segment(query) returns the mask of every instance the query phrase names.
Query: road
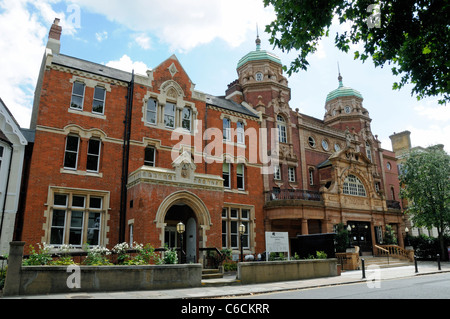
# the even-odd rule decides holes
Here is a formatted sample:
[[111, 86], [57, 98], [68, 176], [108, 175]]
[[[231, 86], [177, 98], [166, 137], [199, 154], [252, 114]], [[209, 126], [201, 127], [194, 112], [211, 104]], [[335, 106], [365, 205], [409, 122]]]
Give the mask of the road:
[[324, 287], [318, 288], [276, 293], [255, 295], [247, 299], [337, 299], [450, 299], [450, 273], [444, 273], [442, 274], [427, 275], [408, 278], [377, 281], [376, 280], [363, 283]]

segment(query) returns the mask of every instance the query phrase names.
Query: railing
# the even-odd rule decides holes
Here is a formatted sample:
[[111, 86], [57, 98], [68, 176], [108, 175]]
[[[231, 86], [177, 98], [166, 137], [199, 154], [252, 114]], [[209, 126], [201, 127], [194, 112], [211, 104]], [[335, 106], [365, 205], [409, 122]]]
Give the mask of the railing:
[[376, 250], [376, 255], [378, 256], [382, 256], [387, 257], [388, 264], [389, 264], [389, 260], [390, 252], [389, 250], [379, 246], [378, 245], [374, 245], [374, 246]]
[[396, 245], [375, 245], [376, 251], [376, 255], [379, 256], [390, 256], [395, 258], [411, 260], [411, 258], [410, 253], [401, 247]]
[[266, 202], [281, 200], [296, 200], [317, 201], [321, 201], [321, 196], [319, 192], [315, 191], [304, 190], [290, 189], [282, 189], [280, 190], [274, 190], [267, 192], [265, 192], [265, 196]]
[[204, 259], [204, 261], [203, 265], [205, 269], [216, 269], [220, 267], [227, 257], [227, 256], [214, 247], [215, 248], [199, 248], [199, 250], [202, 254], [204, 256], [200, 257]]
[[400, 202], [393, 200], [387, 200], [386, 202], [388, 210], [389, 209], [394, 209], [401, 210], [401, 207]]

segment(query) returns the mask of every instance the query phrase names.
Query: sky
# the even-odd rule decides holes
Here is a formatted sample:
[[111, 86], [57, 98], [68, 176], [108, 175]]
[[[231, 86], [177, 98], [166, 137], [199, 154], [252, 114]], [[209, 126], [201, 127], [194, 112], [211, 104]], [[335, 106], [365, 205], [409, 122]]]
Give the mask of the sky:
[[[128, 71], [144, 74], [175, 54], [198, 91], [223, 97], [229, 83], [237, 79], [236, 67], [239, 60], [245, 55], [256, 48], [255, 42], [258, 29], [263, 49], [275, 53], [286, 66], [295, 58], [297, 52], [282, 52], [269, 44], [269, 35], [264, 32], [265, 26], [277, 17], [271, 7], [264, 8], [263, 0], [132, 0], [128, 1], [112, 0], [0, 0], [0, 96], [22, 128], [29, 128], [35, 88], [51, 25], [55, 18], [60, 18], [63, 29], [60, 53]], [[355, 45], [347, 55], [334, 47], [334, 34], [348, 29], [349, 25], [341, 25], [335, 20], [328, 38], [322, 39], [317, 52], [309, 58], [310, 68], [288, 77], [292, 95], [290, 107], [310, 116], [323, 119], [327, 94], [338, 87], [338, 62], [344, 81], [344, 85], [358, 90], [364, 97], [364, 106], [369, 112], [372, 119], [372, 131], [382, 143], [383, 149], [392, 150], [389, 137], [396, 132], [410, 131], [412, 145], [425, 147], [444, 143], [446, 152], [450, 153], [450, 106], [439, 106], [437, 96], [418, 101], [411, 93], [412, 86], [407, 86], [401, 90], [392, 90], [392, 84], [400, 79], [392, 75], [390, 68], [375, 68], [370, 60], [363, 63], [353, 58], [353, 51], [359, 48]]]

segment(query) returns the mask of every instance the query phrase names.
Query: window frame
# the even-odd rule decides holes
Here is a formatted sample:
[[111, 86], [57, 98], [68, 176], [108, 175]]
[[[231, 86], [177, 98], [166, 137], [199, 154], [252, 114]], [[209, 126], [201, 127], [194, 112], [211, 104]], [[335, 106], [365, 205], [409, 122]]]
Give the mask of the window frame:
[[278, 141], [281, 143], [288, 143], [287, 130], [287, 125], [286, 120], [283, 116], [279, 115], [277, 115], [277, 123], [278, 137]]
[[[164, 124], [165, 128], [171, 129], [175, 129], [176, 125], [176, 105], [173, 103], [168, 102], [164, 107]], [[172, 106], [173, 108], [173, 115], [168, 113], [168, 109], [169, 106]], [[168, 125], [168, 119], [172, 119], [173, 121], [173, 126]], [[171, 111], [172, 112], [170, 109], [169, 111]]]
[[[102, 146], [102, 141], [99, 139], [95, 138], [91, 138], [88, 143], [87, 157], [86, 170], [88, 172], [98, 173], [100, 170], [100, 165]], [[90, 150], [91, 142], [98, 142], [98, 154], [90, 153]], [[95, 170], [89, 169], [90, 158], [96, 158], [96, 163], [97, 169]]]
[[[181, 125], [182, 129], [187, 130], [185, 131], [191, 132], [192, 130], [192, 124], [193, 112], [191, 108], [189, 107], [185, 107], [181, 113]], [[186, 110], [189, 111], [189, 119], [185, 119], [185, 112]], [[187, 120], [189, 123], [189, 128], [187, 128], [186, 129], [185, 124]]]
[[[107, 89], [103, 87], [98, 85], [94, 88], [93, 104], [92, 109], [92, 113], [95, 114], [103, 115], [105, 114], [106, 98]], [[102, 102], [102, 112], [98, 112], [94, 110], [96, 100], [97, 102], [100, 101]], [[96, 93], [97, 89], [99, 89], [103, 90], [103, 99], [101, 100], [96, 98]]]
[[[154, 147], [149, 146], [145, 148], [144, 153], [144, 166], [152, 167], [156, 167], [156, 148]], [[153, 152], [153, 158], [152, 160], [148, 160], [147, 157], [148, 152], [152, 150]]]
[[[243, 164], [238, 164], [236, 168], [237, 184], [237, 189], [240, 190], [245, 190], [245, 165]], [[239, 172], [240, 168], [242, 169], [242, 173]]]
[[237, 143], [240, 144], [245, 144], [245, 126], [244, 122], [240, 121], [238, 121], [237, 124], [237, 132], [236, 130], [237, 136]]
[[367, 197], [367, 192], [365, 187], [362, 181], [356, 176], [352, 174], [350, 174], [345, 178], [343, 186], [343, 194], [353, 196], [363, 197]]
[[[150, 98], [149, 100], [148, 98], [146, 109], [146, 123], [152, 125], [157, 125], [158, 121], [158, 102], [156, 99], [152, 98]], [[154, 102], [155, 109], [154, 110], [150, 110], [149, 105], [150, 107], [150, 102]], [[149, 114], [154, 114], [154, 122], [149, 121]]]
[[274, 180], [281, 181], [282, 179], [281, 165], [277, 164], [278, 165], [274, 165]]
[[[222, 176], [224, 180], [224, 188], [229, 189], [231, 189], [231, 164], [225, 162], [223, 163]], [[225, 166], [227, 165], [228, 167], [228, 172], [225, 171]], [[227, 180], [227, 184], [226, 182]]]
[[[50, 206], [49, 238], [48, 242], [52, 245], [58, 247], [65, 245], [69, 245], [77, 250], [88, 244], [90, 247], [102, 245], [102, 232], [105, 226], [103, 223], [107, 220], [104, 216], [108, 213], [104, 206], [107, 200], [107, 194], [97, 194], [87, 191], [83, 193], [78, 190], [56, 190], [53, 194]], [[56, 213], [64, 213], [64, 218], [63, 225], [54, 226]], [[81, 213], [81, 226], [76, 226], [72, 225], [74, 216], [74, 215]], [[56, 243], [53, 239], [54, 231], [62, 233], [60, 240]], [[74, 243], [73, 240], [77, 237], [72, 237], [76, 232], [80, 232], [80, 243]], [[63, 205], [56, 203], [57, 196], [61, 197], [65, 197], [65, 204]], [[83, 205], [76, 205], [74, 199], [77, 198], [83, 198]], [[100, 206], [94, 206], [92, 202], [93, 198], [99, 200]], [[95, 241], [88, 243], [92, 233], [94, 234]], [[98, 224], [91, 224], [93, 214]]]
[[[250, 207], [241, 207], [227, 206], [222, 208], [222, 248], [227, 249], [238, 250], [240, 247], [240, 239], [239, 226], [244, 223], [246, 231], [243, 236], [243, 249], [249, 250], [251, 247], [251, 228], [253, 223], [251, 219], [251, 213], [252, 211]], [[248, 216], [244, 217], [244, 212], [246, 212]], [[236, 212], [236, 216], [232, 214], [233, 211]], [[224, 241], [226, 245], [224, 247]]]
[[[84, 103], [86, 91], [86, 85], [84, 82], [78, 81], [74, 81], [72, 87], [71, 101], [70, 105], [70, 109], [79, 111], [83, 111], [84, 109]], [[76, 107], [73, 107], [74, 96], [78, 98], [81, 98], [81, 104], [80, 108]], [[75, 91], [75, 86], [78, 84], [82, 85], [83, 89], [83, 91], [82, 95], [76, 94]]]
[[[67, 135], [65, 143], [64, 160], [63, 165], [64, 169], [71, 170], [77, 170], [78, 168], [78, 161], [80, 146], [81, 142], [81, 138], [77, 135], [73, 135], [69, 134], [70, 135]], [[68, 160], [67, 157], [68, 153], [75, 154], [75, 163], [74, 167], [72, 167], [66, 166], [67, 160]], [[76, 151], [72, 150], [68, 150], [69, 140], [69, 138], [76, 138], [77, 140], [77, 149]]]
[[289, 182], [294, 183], [296, 182], [296, 168], [292, 166], [288, 167], [288, 172]]
[[223, 141], [227, 142], [231, 142], [231, 121], [229, 118], [225, 117], [224, 119], [223, 117]]

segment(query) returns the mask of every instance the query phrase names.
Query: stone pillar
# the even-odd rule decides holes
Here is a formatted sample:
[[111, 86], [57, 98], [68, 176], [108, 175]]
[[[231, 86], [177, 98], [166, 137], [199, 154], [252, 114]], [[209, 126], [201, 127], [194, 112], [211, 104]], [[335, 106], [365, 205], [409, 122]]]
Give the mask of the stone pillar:
[[308, 220], [306, 219], [302, 219], [302, 235], [309, 235], [308, 224]]
[[20, 294], [21, 276], [21, 271], [25, 242], [10, 242], [10, 251], [8, 259], [8, 267], [3, 295], [6, 296], [16, 296]]

